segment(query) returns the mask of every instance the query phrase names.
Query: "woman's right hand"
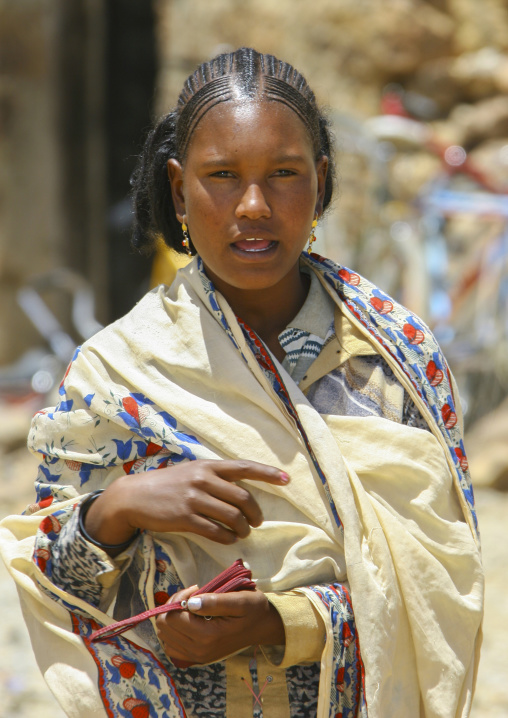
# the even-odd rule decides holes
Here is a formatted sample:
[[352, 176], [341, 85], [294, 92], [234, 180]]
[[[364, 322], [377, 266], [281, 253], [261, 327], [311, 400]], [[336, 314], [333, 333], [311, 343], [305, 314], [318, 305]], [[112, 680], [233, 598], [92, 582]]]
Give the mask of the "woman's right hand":
[[[250, 532], [250, 527], [258, 527], [264, 521], [260, 507], [246, 488], [238, 486], [234, 483], [246, 479], [284, 486], [290, 481], [286, 473], [274, 467], [247, 460], [196, 460], [163, 469], [125, 476], [116, 480], [93, 502], [86, 515], [85, 526], [88, 533], [98, 542], [111, 545], [124, 543], [133, 535], [136, 529], [144, 529], [156, 532], [191, 532], [222, 544], [232, 544], [239, 538], [245, 538]], [[119, 552], [112, 549], [107, 552], [113, 556]]]

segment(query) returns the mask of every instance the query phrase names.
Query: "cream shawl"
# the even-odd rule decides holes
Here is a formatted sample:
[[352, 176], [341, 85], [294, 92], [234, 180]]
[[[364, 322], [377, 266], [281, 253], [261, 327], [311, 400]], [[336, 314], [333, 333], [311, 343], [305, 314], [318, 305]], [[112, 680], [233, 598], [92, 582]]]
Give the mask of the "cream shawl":
[[[132, 437], [159, 445], [169, 458], [252, 459], [284, 469], [293, 479], [284, 489], [246, 481], [262, 508], [266, 521], [244, 541], [227, 548], [190, 534], [143, 535], [137, 554], [144, 566], [142, 594], [146, 607], [153, 605], [153, 544], [160, 541], [168, 550], [183, 584], [202, 584], [241, 555], [249, 564], [261, 590], [279, 591], [299, 587], [321, 611], [329, 632], [323, 654], [318, 717], [331, 714], [333, 635], [329, 614], [308, 585], [338, 581], [349, 581], [365, 670], [369, 718], [451, 718], [469, 715], [479, 652], [483, 593], [483, 581], [467, 467], [449, 373], [430, 333], [416, 318], [357, 275], [314, 256], [305, 259], [340, 308], [379, 349], [430, 424], [431, 433], [378, 418], [320, 416], [280, 366], [277, 380], [271, 380], [258, 362], [263, 350], [241, 327], [224, 299], [214, 291], [195, 261], [182, 271], [170, 288], [160, 287], [147, 295], [129, 314], [88, 341], [76, 356], [64, 380], [60, 406], [35, 416], [29, 439], [32, 450], [46, 455], [45, 481], [58, 501], [30, 516], [9, 517], [1, 523], [1, 550], [7, 565], [17, 583], [36, 654], [45, 677], [70, 717], [105, 715], [96, 662], [72, 628], [69, 611], [91, 616], [97, 623], [112, 623], [110, 616], [55, 588], [32, 560], [35, 533], [42, 517], [73, 505], [76, 496], [108, 484], [128, 469], [141, 472], [152, 467], [153, 457], [140, 457]], [[142, 635], [132, 637], [143, 651]], [[178, 708], [163, 715], [182, 715]]]

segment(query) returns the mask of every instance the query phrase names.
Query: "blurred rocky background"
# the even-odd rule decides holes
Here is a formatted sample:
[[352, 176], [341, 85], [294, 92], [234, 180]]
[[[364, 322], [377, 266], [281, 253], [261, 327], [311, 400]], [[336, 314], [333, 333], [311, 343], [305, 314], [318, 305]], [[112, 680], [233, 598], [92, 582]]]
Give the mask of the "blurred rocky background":
[[[23, 448], [30, 413], [51, 400], [54, 385], [74, 344], [129, 309], [150, 285], [151, 260], [134, 255], [128, 246], [130, 218], [129, 177], [151, 118], [173, 107], [184, 79], [202, 61], [221, 51], [248, 44], [289, 61], [304, 73], [335, 124], [339, 168], [339, 197], [320, 229], [318, 251], [355, 268], [422, 315], [438, 335], [459, 381], [467, 425], [469, 460], [477, 490], [488, 583], [484, 649], [473, 713], [474, 718], [508, 717], [508, 604], [506, 596], [508, 481], [508, 271], [507, 197], [508, 185], [508, 1], [499, 0], [187, 0], [0, 0], [0, 515], [21, 510], [31, 499], [34, 463]], [[5, 618], [0, 624], [0, 718], [54, 717], [61, 715], [36, 670], [11, 584], [2, 567], [0, 572]]]

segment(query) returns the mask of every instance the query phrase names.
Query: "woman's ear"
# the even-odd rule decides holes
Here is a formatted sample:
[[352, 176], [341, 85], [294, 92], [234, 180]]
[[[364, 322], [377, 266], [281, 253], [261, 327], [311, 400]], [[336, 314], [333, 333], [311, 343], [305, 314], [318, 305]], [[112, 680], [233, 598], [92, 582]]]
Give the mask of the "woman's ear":
[[317, 191], [316, 211], [319, 217], [323, 212], [323, 208], [325, 192], [325, 187], [328, 168], [329, 161], [327, 156], [323, 155], [316, 163], [316, 170], [318, 182]]
[[168, 177], [170, 182], [173, 201], [177, 218], [180, 223], [183, 222], [183, 218], [185, 214], [185, 202], [183, 190], [183, 169], [181, 164], [174, 158], [170, 158], [167, 163], [167, 167]]

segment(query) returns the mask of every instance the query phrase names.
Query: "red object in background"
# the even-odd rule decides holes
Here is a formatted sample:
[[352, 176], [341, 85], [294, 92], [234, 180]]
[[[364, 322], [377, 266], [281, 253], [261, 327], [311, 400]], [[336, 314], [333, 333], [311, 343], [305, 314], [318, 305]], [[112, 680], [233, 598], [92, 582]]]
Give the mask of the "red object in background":
[[381, 114], [401, 116], [404, 117], [411, 117], [405, 108], [401, 95], [395, 91], [387, 91], [382, 95], [380, 104]]

